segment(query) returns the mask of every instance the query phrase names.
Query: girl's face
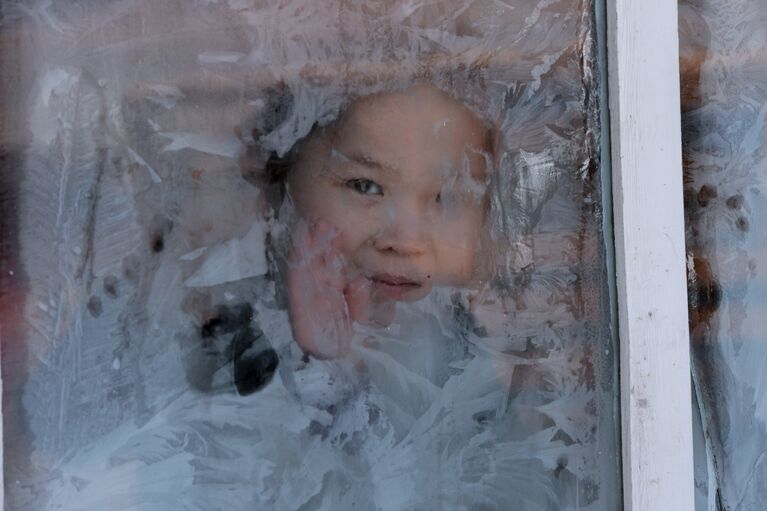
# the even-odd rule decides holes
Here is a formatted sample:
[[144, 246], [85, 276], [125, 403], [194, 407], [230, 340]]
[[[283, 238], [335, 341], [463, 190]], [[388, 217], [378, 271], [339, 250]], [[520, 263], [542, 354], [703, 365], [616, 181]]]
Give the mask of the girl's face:
[[338, 235], [336, 243], [342, 256], [355, 271], [369, 280], [378, 296], [396, 300], [414, 301], [426, 296], [434, 285], [465, 285], [474, 277], [486, 207], [485, 194], [486, 160], [489, 156], [486, 126], [463, 105], [432, 86], [415, 86], [407, 90], [372, 96], [356, 101], [339, 121], [308, 140], [288, 178], [288, 188], [298, 212], [309, 224], [328, 223]]

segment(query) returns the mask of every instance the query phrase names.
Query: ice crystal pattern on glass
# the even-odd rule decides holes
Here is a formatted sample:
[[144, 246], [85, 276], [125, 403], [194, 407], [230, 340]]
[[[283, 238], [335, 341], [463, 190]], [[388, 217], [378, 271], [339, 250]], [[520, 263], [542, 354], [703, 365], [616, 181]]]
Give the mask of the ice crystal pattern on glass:
[[[3, 285], [18, 297], [17, 313], [3, 342], [6, 509], [126, 510], [211, 509], [342, 510], [615, 510], [619, 504], [614, 406], [615, 383], [602, 237], [593, 7], [589, 1], [466, 1], [394, 2], [197, 0], [191, 1], [2, 2], [3, 58], [15, 84], [4, 89], [4, 109], [16, 125], [4, 133], [13, 248], [3, 263]], [[382, 201], [408, 197], [436, 182], [441, 186], [390, 208], [375, 221], [401, 228], [392, 239], [374, 238], [378, 252], [410, 258], [420, 250], [402, 240], [433, 239], [434, 273], [375, 268], [366, 245], [342, 244]], [[340, 295], [330, 275], [326, 295], [314, 293], [311, 280], [290, 280], [297, 267], [312, 272], [318, 250], [338, 250], [320, 261], [337, 276], [355, 266], [360, 293], [372, 287], [390, 299], [362, 322], [347, 285]], [[346, 224], [322, 227], [309, 212], [337, 210], [340, 203], [318, 203], [316, 188], [293, 183], [302, 165], [317, 163], [307, 154], [329, 159], [328, 180], [352, 168], [368, 172], [327, 188], [348, 198]], [[348, 146], [375, 150], [410, 132], [438, 144], [418, 146], [410, 139], [383, 155], [351, 153]], [[396, 194], [376, 177], [395, 168], [414, 183]], [[316, 306], [330, 308], [341, 320], [301, 330]], [[445, 158], [446, 172], [423, 179], [419, 165], [438, 162], [456, 146], [463, 152]], [[430, 110], [447, 112], [430, 133], [418, 128]], [[425, 227], [421, 221], [457, 227], [441, 237]], [[448, 214], [468, 204], [474, 220]]]
[[696, 458], [697, 509], [738, 511], [762, 508], [767, 494], [765, 453], [767, 449], [767, 397], [763, 377], [767, 349], [764, 339], [764, 314], [760, 312], [763, 301], [765, 231], [762, 225], [767, 205], [764, 198], [765, 152], [766, 79], [763, 51], [766, 39], [764, 3], [750, 0], [727, 1], [705, 0], [680, 2], [680, 26], [685, 166], [685, 199], [691, 308], [691, 333], [694, 375], [699, 413], [696, 429], [699, 440]]

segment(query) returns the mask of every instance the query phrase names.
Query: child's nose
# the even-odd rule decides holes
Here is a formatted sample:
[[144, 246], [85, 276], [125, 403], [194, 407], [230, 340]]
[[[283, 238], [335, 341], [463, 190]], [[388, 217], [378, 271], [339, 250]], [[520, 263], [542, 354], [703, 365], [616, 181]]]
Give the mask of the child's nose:
[[377, 237], [375, 241], [376, 248], [381, 251], [404, 256], [416, 256], [424, 253], [427, 243], [427, 227], [423, 221], [423, 212], [415, 211], [409, 211], [407, 207], [389, 210], [387, 224]]

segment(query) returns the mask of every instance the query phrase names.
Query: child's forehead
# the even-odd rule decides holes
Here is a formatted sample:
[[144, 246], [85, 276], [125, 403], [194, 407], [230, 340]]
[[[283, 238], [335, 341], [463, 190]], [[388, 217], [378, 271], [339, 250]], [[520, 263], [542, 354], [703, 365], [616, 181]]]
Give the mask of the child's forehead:
[[415, 85], [407, 89], [377, 94], [357, 99], [351, 104], [342, 120], [343, 124], [367, 125], [385, 122], [392, 123], [407, 123], [418, 122], [423, 123], [448, 121], [462, 125], [469, 129], [476, 128], [482, 128], [483, 123], [468, 107], [433, 85]]
[[337, 164], [353, 162], [365, 167], [368, 175], [377, 174], [431, 180], [442, 180], [450, 173], [465, 167], [476, 178], [482, 178], [486, 170], [486, 157], [491, 152], [487, 126], [466, 106], [434, 86], [418, 84], [408, 89], [363, 97], [353, 102], [333, 125], [323, 130], [302, 149], [299, 161], [318, 170], [325, 166], [313, 167], [321, 161]]
[[430, 152], [438, 152], [443, 155], [461, 156], [467, 149], [482, 151], [487, 150], [487, 127], [477, 116], [463, 104], [433, 86], [419, 85], [406, 90], [380, 94], [359, 99], [350, 106], [337, 125], [333, 145], [338, 148], [344, 147], [348, 149], [352, 147], [372, 151], [385, 151], [388, 155], [399, 154], [403, 156], [428, 156]]

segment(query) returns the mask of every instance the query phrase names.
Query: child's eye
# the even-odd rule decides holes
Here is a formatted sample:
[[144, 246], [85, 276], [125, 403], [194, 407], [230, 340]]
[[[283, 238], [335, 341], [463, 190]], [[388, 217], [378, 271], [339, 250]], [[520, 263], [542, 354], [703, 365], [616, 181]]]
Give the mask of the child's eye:
[[352, 189], [361, 194], [366, 195], [383, 195], [383, 191], [380, 185], [371, 180], [362, 178], [357, 178], [346, 181], [346, 186]]

